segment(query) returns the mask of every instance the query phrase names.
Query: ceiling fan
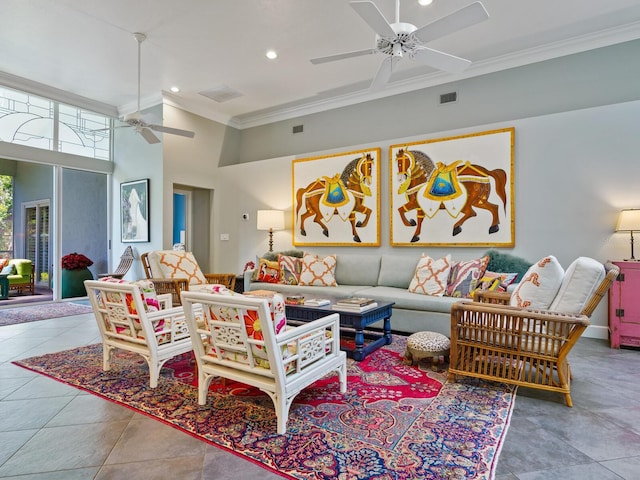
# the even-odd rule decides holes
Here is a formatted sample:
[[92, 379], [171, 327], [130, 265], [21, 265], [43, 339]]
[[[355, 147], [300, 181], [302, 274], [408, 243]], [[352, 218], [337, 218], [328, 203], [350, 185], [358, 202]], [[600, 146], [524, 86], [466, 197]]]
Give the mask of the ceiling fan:
[[406, 55], [421, 64], [452, 73], [459, 73], [470, 65], [471, 61], [427, 47], [423, 44], [488, 19], [489, 15], [481, 2], [477, 1], [457, 11], [419, 28], [410, 23], [399, 22], [400, 0], [396, 0], [395, 9], [395, 23], [390, 24], [374, 3], [370, 1], [350, 1], [350, 5], [355, 11], [370, 27], [376, 34], [376, 44], [374, 48], [311, 59], [311, 63], [319, 64], [371, 54], [380, 53], [387, 55], [380, 66], [371, 84], [370, 90], [378, 90], [387, 84], [393, 71], [394, 66]]
[[142, 33], [136, 32], [133, 35], [138, 44], [138, 73], [137, 110], [124, 116], [123, 121], [129, 125], [126, 126], [134, 127], [137, 132], [150, 144], [160, 143], [160, 139], [152, 131], [177, 135], [192, 138], [195, 136], [195, 132], [173, 128], [155, 124], [150, 124], [144, 121], [140, 109], [140, 98], [141, 54], [140, 54], [142, 42], [146, 39], [146, 35]]

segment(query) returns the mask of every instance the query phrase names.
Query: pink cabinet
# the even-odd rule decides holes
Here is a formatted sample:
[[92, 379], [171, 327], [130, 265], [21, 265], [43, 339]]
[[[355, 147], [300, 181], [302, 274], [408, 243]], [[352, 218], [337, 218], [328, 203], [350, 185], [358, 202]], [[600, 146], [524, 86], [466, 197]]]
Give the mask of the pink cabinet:
[[613, 283], [609, 291], [609, 327], [611, 347], [616, 348], [623, 346], [640, 347], [640, 262], [625, 262], [612, 262], [620, 267], [620, 275]]

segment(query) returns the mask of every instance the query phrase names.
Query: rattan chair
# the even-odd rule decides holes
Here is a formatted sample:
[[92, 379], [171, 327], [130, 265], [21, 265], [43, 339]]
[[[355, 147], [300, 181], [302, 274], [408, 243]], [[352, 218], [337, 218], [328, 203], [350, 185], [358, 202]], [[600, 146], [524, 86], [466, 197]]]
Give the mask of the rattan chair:
[[458, 302], [451, 307], [451, 339], [449, 381], [455, 381], [457, 376], [465, 376], [562, 393], [568, 407], [573, 406], [570, 391], [571, 372], [567, 356], [584, 331], [590, 323], [589, 318], [619, 273], [619, 267], [607, 262], [604, 266], [605, 276], [577, 314], [567, 314], [562, 312], [534, 310], [509, 306], [509, 293], [484, 292], [475, 296], [474, 301]]
[[[158, 294], [172, 293], [172, 300], [174, 305], [180, 305], [181, 301], [180, 292], [189, 290], [190, 285], [196, 285], [204, 283], [209, 284], [221, 284], [233, 291], [235, 287], [236, 275], [228, 273], [210, 274], [203, 274], [196, 262], [194, 268], [197, 269], [199, 281], [193, 278], [182, 277], [178, 271], [174, 275], [168, 276], [164, 276], [157, 265], [152, 267], [151, 255], [164, 253], [160, 251], [157, 252], [149, 252], [141, 254], [141, 260], [146, 278], [152, 281]], [[192, 254], [182, 252], [186, 255], [195, 262]], [[166, 254], [174, 251], [165, 251]], [[180, 255], [180, 252], [175, 252], [176, 255]]]
[[133, 264], [134, 256], [133, 251], [131, 246], [127, 246], [122, 255], [119, 264], [115, 270], [111, 273], [107, 273], [99, 274], [98, 277], [101, 278], [110, 277], [119, 279], [123, 278]]

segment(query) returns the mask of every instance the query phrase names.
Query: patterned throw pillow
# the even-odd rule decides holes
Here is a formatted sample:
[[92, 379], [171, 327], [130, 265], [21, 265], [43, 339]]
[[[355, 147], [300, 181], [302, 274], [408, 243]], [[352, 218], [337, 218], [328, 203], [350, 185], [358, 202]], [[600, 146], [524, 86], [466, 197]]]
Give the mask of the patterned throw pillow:
[[3, 269], [7, 264], [9, 260], [8, 258], [0, 258], [0, 269]]
[[459, 261], [453, 263], [449, 276], [447, 286], [447, 296], [463, 298], [470, 298], [472, 293], [477, 287], [478, 283], [484, 274], [489, 261], [489, 257], [485, 256], [481, 258], [469, 261]]
[[302, 259], [297, 257], [287, 256], [278, 254], [278, 260], [280, 272], [280, 283], [291, 285], [298, 285], [302, 266]]
[[564, 271], [557, 259], [553, 256], [548, 256], [543, 258], [529, 268], [518, 285], [512, 293], [510, 301], [510, 305], [522, 308], [541, 309], [548, 309], [559, 290], [564, 276]]
[[[189, 284], [205, 284], [207, 282], [194, 256], [191, 252], [167, 250], [161, 251], [150, 252], [149, 257], [153, 256], [154, 264], [157, 264], [160, 269], [160, 276], [164, 278], [187, 278]], [[156, 276], [156, 271], [152, 273]]]
[[506, 292], [509, 285], [511, 285], [516, 280], [518, 273], [501, 273], [486, 271], [482, 278], [479, 281], [475, 291], [480, 290], [491, 290], [501, 292]]
[[337, 284], [335, 279], [336, 255], [330, 255], [323, 257], [316, 255], [305, 253], [302, 260], [302, 265], [299, 284], [304, 285], [329, 286], [336, 286]]
[[280, 282], [280, 269], [278, 261], [270, 261], [263, 258], [260, 258], [257, 265], [257, 275], [256, 280], [257, 282], [278, 283]]
[[436, 260], [423, 254], [416, 268], [414, 276], [407, 291], [426, 295], [443, 296], [446, 291], [448, 279], [451, 267], [451, 254]]

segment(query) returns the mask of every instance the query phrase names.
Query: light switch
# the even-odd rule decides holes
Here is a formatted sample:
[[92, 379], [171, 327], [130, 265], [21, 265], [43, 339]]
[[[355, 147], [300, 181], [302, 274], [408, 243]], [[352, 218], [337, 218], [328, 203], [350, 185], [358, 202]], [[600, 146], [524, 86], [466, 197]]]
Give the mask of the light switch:
[[220, 234], [220, 240], [223, 241], [229, 241], [230, 239], [230, 235], [227, 233], [222, 233], [224, 234]]

